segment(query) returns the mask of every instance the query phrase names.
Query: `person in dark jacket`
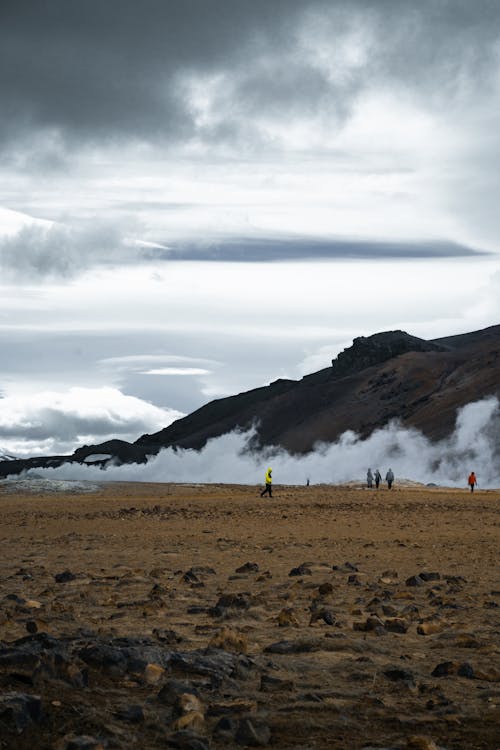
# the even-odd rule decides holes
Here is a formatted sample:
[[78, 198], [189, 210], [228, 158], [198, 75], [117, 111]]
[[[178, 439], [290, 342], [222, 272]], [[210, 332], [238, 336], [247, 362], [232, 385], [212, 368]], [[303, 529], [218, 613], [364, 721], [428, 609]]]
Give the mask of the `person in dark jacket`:
[[389, 489], [391, 489], [394, 481], [394, 474], [391, 468], [389, 468], [385, 478], [387, 482], [388, 488]]
[[367, 472], [367, 486], [368, 488], [372, 488], [373, 482], [373, 475], [370, 467]]
[[374, 475], [375, 485], [378, 490], [381, 479], [382, 479], [380, 471], [377, 468]]

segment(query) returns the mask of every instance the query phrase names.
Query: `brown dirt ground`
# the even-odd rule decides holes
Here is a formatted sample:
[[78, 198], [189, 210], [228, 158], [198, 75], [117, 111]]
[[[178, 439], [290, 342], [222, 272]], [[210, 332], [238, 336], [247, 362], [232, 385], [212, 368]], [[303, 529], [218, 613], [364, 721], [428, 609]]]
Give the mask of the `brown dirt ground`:
[[[270, 748], [344, 749], [413, 747], [410, 735], [423, 735], [447, 750], [498, 749], [500, 712], [499, 617], [500, 584], [498, 570], [500, 492], [416, 487], [377, 491], [345, 486], [275, 487], [273, 500], [259, 497], [260, 488], [249, 486], [104, 483], [98, 492], [86, 494], [8, 494], [0, 484], [0, 640], [4, 645], [27, 634], [27, 621], [56, 636], [75, 636], [83, 627], [104, 635], [154, 637], [154, 630], [172, 629], [182, 640], [174, 647], [185, 652], [205, 647], [224, 625], [244, 637], [248, 656], [271, 675], [285, 680], [280, 689], [263, 692], [258, 678], [241, 681], [241, 695], [249, 711], [267, 723], [271, 730]], [[15, 684], [15, 675], [1, 675], [0, 691], [19, 689], [40, 693], [47, 719], [15, 740], [0, 736], [0, 748], [51, 748], [66, 733], [100, 735], [112, 748], [164, 748], [170, 727], [159, 728], [154, 701], [162, 682], [154, 686], [138, 674], [114, 682], [92, 670], [88, 688], [48, 682], [42, 691]], [[393, 607], [409, 626], [405, 633], [387, 632], [382, 626], [368, 632], [352, 629], [375, 612], [385, 622], [382, 606]], [[206, 612], [225, 593], [249, 594], [250, 608], [216, 617]], [[141, 704], [146, 718], [141, 726], [123, 724], [111, 718], [117, 705]], [[216, 721], [207, 710], [200, 732], [212, 748], [234, 747], [231, 740], [220, 740], [212, 733]], [[311, 617], [313, 604], [321, 584], [333, 584], [319, 604], [334, 617], [334, 625]], [[264, 653], [266, 646], [284, 640], [310, 645], [289, 654]], [[412, 588], [405, 579], [423, 571], [440, 572], [440, 579]], [[198, 585], [183, 580], [183, 574], [194, 566], [212, 567], [216, 574], [198, 573]], [[431, 676], [435, 666], [448, 660], [456, 665], [448, 676]], [[16, 594], [29, 602], [17, 612], [6, 605], [8, 594]], [[74, 581], [58, 585], [53, 576], [67, 569], [78, 575]], [[411, 679], [391, 679], [383, 673], [392, 667], [409, 671]], [[440, 632], [422, 636], [416, 629], [429, 620]], [[163, 587], [164, 595], [156, 602], [147, 598], [155, 582]], [[311, 575], [289, 576], [290, 569], [306, 562]], [[259, 572], [235, 573], [246, 562], [258, 563]], [[349, 582], [346, 561], [358, 568], [357, 581]], [[462, 676], [456, 672], [463, 663], [472, 667]]]

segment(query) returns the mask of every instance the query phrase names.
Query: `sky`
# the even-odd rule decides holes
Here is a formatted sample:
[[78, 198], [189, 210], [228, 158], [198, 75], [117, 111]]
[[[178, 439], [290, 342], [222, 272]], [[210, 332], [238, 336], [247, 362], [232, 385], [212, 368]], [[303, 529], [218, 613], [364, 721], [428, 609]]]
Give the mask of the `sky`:
[[427, 339], [475, 330], [500, 323], [500, 172], [500, 4], [495, 0], [348, 0], [142, 0], [2, 0], [0, 18], [0, 451], [19, 456], [70, 453], [78, 446], [117, 437], [130, 440], [159, 429], [210, 400], [324, 368], [354, 337], [398, 328]]

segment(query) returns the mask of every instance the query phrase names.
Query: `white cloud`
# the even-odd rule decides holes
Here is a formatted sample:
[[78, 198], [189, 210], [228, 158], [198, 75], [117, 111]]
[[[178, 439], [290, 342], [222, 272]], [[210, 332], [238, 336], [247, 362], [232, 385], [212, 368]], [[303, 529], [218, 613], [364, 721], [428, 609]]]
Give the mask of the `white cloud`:
[[134, 441], [143, 433], [155, 432], [169, 425], [184, 414], [172, 409], [162, 409], [138, 398], [125, 395], [115, 388], [88, 388], [74, 387], [62, 392], [46, 391], [28, 395], [8, 396], [0, 399], [0, 444], [3, 451], [18, 455], [65, 453], [72, 452], [78, 445], [98, 443], [113, 438]]
[[210, 374], [210, 371], [202, 368], [196, 368], [166, 367], [164, 368], [159, 368], [142, 371], [139, 374], [148, 375], [185, 376], [205, 375]]

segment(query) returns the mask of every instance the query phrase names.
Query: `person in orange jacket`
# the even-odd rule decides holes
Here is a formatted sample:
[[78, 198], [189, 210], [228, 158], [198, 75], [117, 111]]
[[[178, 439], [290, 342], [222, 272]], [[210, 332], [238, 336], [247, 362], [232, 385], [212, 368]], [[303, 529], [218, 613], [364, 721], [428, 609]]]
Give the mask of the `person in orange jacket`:
[[469, 476], [468, 479], [468, 483], [470, 487], [470, 491], [473, 492], [474, 490], [474, 486], [477, 485], [477, 480], [474, 471], [472, 471]]

